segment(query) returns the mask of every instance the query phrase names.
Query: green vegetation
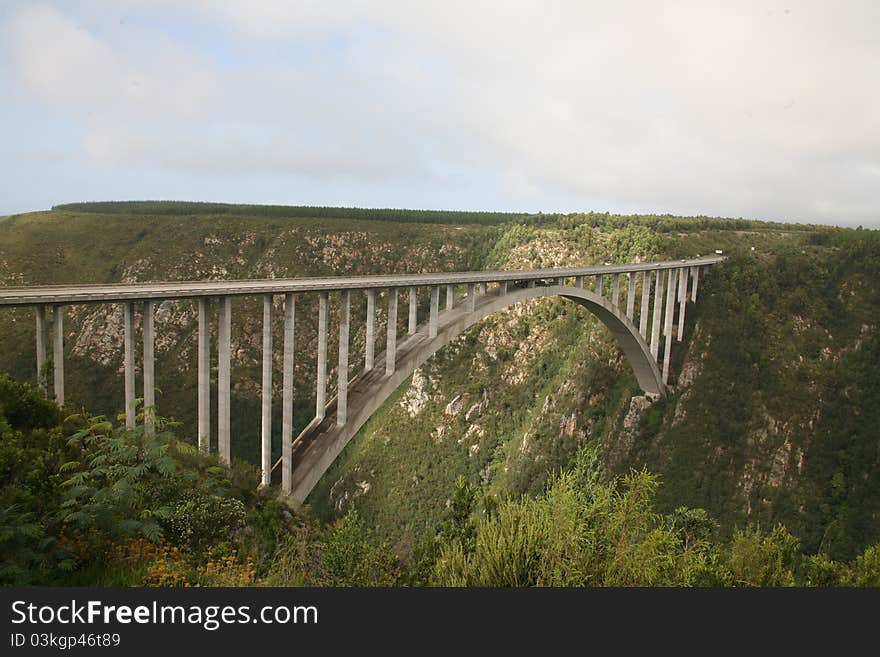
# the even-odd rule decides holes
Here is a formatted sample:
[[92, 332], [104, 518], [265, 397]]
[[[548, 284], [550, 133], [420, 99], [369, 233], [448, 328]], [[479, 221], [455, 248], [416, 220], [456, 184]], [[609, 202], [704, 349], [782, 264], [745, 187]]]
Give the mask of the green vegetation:
[[409, 223], [458, 225], [474, 224], [489, 225], [516, 224], [570, 229], [580, 226], [612, 230], [626, 227], [636, 223], [652, 231], [704, 230], [711, 229], [733, 230], [766, 229], [809, 230], [810, 226], [773, 222], [700, 216], [696, 217], [679, 217], [671, 215], [620, 215], [608, 213], [531, 213], [373, 208], [236, 204], [164, 200], [166, 201], [115, 201], [70, 203], [53, 206], [52, 210], [58, 212], [126, 215], [167, 216], [226, 215], [256, 217], [361, 220]]
[[[78, 416], [62, 421], [57, 407], [31, 387], [0, 374], [0, 553], [0, 584], [76, 585], [241, 586], [262, 583], [276, 562], [285, 562], [292, 583], [335, 584], [395, 584], [396, 559], [365, 531], [354, 514], [325, 528], [306, 525], [270, 497], [255, 493], [259, 477], [253, 466], [239, 461], [229, 470], [177, 438], [169, 426], [148, 437], [141, 428], [130, 432], [101, 417]], [[297, 538], [304, 538], [311, 561], [299, 581], [292, 562]]]
[[477, 524], [472, 537], [447, 543], [434, 567], [433, 581], [441, 585], [462, 586], [780, 586], [813, 585], [880, 586], [876, 547], [869, 548], [851, 564], [831, 561], [826, 555], [802, 557], [797, 540], [780, 525], [767, 532], [754, 525], [737, 532], [727, 545], [709, 540], [715, 523], [704, 510], [681, 507], [665, 517], [654, 510], [654, 498], [659, 485], [657, 477], [644, 471], [632, 471], [626, 476], [602, 482], [601, 462], [595, 451], [583, 450], [578, 455], [571, 470], [555, 475], [543, 495], [505, 500]]
[[[159, 412], [175, 416], [154, 438], [122, 430], [83, 409], [113, 418], [121, 409], [119, 308], [74, 306], [66, 317], [68, 405], [62, 412], [20, 381], [34, 381], [32, 312], [6, 309], [0, 335], [0, 367], [14, 378], [1, 378], [0, 515], [4, 583], [397, 585], [458, 584], [879, 585], [880, 495], [878, 344], [880, 241], [876, 232], [701, 217], [464, 213], [133, 202], [60, 206], [50, 212], [15, 215], [0, 223], [0, 274], [9, 285], [156, 279], [235, 278], [569, 265], [685, 258], [722, 249], [733, 257], [701, 281], [699, 303], [688, 305], [685, 338], [672, 349], [672, 395], [653, 404], [642, 398], [630, 370], [607, 331], [578, 305], [550, 298], [500, 312], [475, 326], [435, 356], [375, 414], [320, 482], [304, 515], [295, 515], [257, 489], [259, 344], [250, 337], [261, 318], [258, 300], [236, 300], [234, 312], [233, 470], [195, 452], [194, 443], [195, 314], [189, 302], [167, 302], [157, 312]], [[304, 294], [297, 305], [296, 423], [301, 428], [313, 415], [315, 326], [313, 300]], [[363, 351], [363, 306], [354, 300], [352, 360]]]
[[[798, 536], [807, 550], [827, 552], [837, 558], [851, 558], [880, 535], [880, 454], [877, 450], [880, 402], [876, 365], [880, 360], [880, 335], [875, 331], [880, 299], [875, 282], [880, 264], [880, 241], [876, 233], [866, 234], [843, 254], [835, 249], [778, 248], [772, 258], [736, 256], [708, 277], [695, 313], [701, 328], [690, 349], [698, 358], [699, 373], [687, 391], [668, 400], [662, 419], [652, 412], [646, 415], [642, 433], [624, 462], [641, 463], [663, 474], [667, 483], [659, 498], [663, 507], [681, 504], [705, 506], [723, 520], [728, 535], [735, 525], [757, 520], [765, 524], [782, 522]], [[850, 236], [844, 233], [832, 243], [845, 244]]]
[[41, 399], [40, 393], [3, 375], [0, 379], [0, 464], [4, 477], [0, 497], [0, 544], [3, 550], [0, 584], [199, 586], [306, 585], [343, 586], [445, 585], [458, 586], [703, 586], [880, 585], [880, 545], [870, 547], [851, 562], [832, 561], [827, 555], [801, 556], [797, 540], [780, 525], [768, 533], [752, 526], [737, 532], [728, 545], [710, 540], [716, 522], [701, 509], [679, 508], [665, 517], [653, 509], [659, 479], [642, 470], [606, 482], [597, 450], [581, 448], [570, 469], [554, 474], [541, 495], [484, 500], [478, 513], [476, 489], [460, 477], [438, 530], [425, 535], [410, 561], [403, 561], [367, 527], [354, 510], [327, 526], [292, 514], [268, 496], [255, 493], [256, 473], [241, 462], [228, 469], [178, 440], [167, 428], [151, 436], [117, 427], [100, 417], [60, 419], [57, 408]]

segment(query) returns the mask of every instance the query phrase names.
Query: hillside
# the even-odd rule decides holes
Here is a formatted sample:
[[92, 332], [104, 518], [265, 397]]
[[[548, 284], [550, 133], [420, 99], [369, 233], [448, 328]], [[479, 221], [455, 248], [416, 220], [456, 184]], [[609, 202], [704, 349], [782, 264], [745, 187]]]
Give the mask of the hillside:
[[[512, 495], [541, 493], [556, 470], [567, 467], [585, 446], [598, 449], [606, 478], [644, 467], [661, 477], [655, 504], [665, 514], [682, 505], [705, 508], [718, 522], [719, 540], [752, 522], [768, 529], [780, 521], [801, 540], [801, 549], [849, 560], [880, 539], [880, 466], [877, 320], [880, 303], [876, 289], [880, 249], [876, 232], [731, 220], [598, 214], [488, 216], [396, 214], [387, 222], [359, 212], [298, 209], [258, 211], [244, 207], [80, 205], [12, 217], [0, 224], [0, 276], [8, 285], [208, 278], [240, 278], [571, 265], [691, 257], [720, 247], [736, 256], [707, 276], [697, 305], [689, 309], [686, 339], [673, 353], [673, 395], [652, 405], [640, 395], [628, 367], [605, 330], [579, 307], [554, 299], [519, 305], [485, 320], [438, 354], [372, 418], [323, 479], [309, 501], [315, 516], [329, 522], [352, 510], [407, 563], [417, 558], [425, 537], [437, 532], [454, 501], [459, 476], [475, 488], [475, 518], [490, 513]], [[121, 310], [98, 306], [73, 310], [65, 328], [69, 336], [68, 393], [71, 403], [109, 414], [121, 409]], [[194, 411], [195, 329], [193, 304], [166, 302], [158, 312], [158, 412], [178, 418], [180, 435], [191, 439]], [[234, 312], [233, 456], [255, 460], [259, 434], [257, 302], [237, 302]], [[0, 368], [23, 380], [33, 380], [33, 317], [24, 311], [5, 311], [0, 328]], [[315, 314], [307, 297], [298, 308], [297, 424], [302, 427], [313, 411]], [[353, 323], [353, 354], [362, 352], [362, 306], [357, 303]]]
[[[477, 269], [493, 241], [493, 228], [472, 225], [450, 227], [365, 220], [314, 218], [274, 218], [232, 215], [197, 215], [179, 216], [53, 211], [14, 216], [0, 228], [0, 278], [8, 285], [56, 284], [73, 281], [88, 283], [169, 280], [236, 279], [369, 273]], [[121, 410], [122, 309], [117, 305], [70, 306], [66, 320], [68, 403], [113, 415]], [[196, 308], [193, 302], [166, 301], [157, 306], [157, 410], [179, 421], [185, 435], [193, 430], [196, 407], [191, 392], [195, 380]], [[259, 403], [257, 399], [261, 349], [259, 341], [260, 299], [236, 300], [233, 311], [233, 454], [253, 459], [259, 451]], [[317, 300], [308, 294], [298, 304], [297, 342], [304, 355], [296, 361], [297, 427], [305, 426], [314, 410], [315, 349], [317, 324]], [[6, 312], [0, 336], [0, 369], [22, 380], [33, 380], [33, 313], [24, 309]], [[363, 341], [363, 307], [353, 306], [353, 352]], [[276, 339], [280, 345], [280, 323], [276, 328]], [[378, 317], [378, 329], [385, 325], [383, 316]], [[331, 324], [337, 315], [331, 306]]]

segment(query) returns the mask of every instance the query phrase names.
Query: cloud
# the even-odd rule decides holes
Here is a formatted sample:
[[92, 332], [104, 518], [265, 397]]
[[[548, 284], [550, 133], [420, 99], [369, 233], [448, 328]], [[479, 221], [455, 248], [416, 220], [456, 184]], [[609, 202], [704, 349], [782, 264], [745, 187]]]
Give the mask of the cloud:
[[[213, 177], [280, 175], [400, 189], [400, 183], [415, 178], [453, 205], [473, 204], [475, 196], [455, 197], [462, 172], [495, 187], [485, 195], [536, 209], [591, 208], [598, 200], [621, 210], [700, 213], [809, 221], [880, 224], [880, 75], [880, 47], [873, 27], [880, 23], [880, 5], [873, 2], [824, 3], [818, 2], [516, 2], [447, 1], [442, 3], [237, 1], [87, 0], [75, 11], [25, 4], [5, 25], [20, 84], [45, 105], [76, 109], [83, 118], [82, 149], [89, 158], [118, 168], [139, 167]], [[116, 29], [117, 15], [131, 27]]]
[[11, 18], [6, 26], [11, 54], [23, 84], [36, 97], [48, 103], [93, 114], [137, 117], [161, 115], [190, 116], [218, 97], [219, 81], [215, 71], [195, 53], [167, 38], [130, 28], [116, 37], [125, 43], [113, 43], [101, 39], [75, 20], [47, 5], [28, 4]]

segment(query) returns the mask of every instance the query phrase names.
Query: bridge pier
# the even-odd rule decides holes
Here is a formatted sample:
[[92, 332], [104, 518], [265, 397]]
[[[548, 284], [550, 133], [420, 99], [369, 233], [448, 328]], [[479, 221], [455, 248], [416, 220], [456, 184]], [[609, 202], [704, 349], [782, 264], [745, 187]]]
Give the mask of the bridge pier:
[[[293, 293], [286, 293], [284, 303], [284, 335], [283, 339], [282, 398], [282, 493], [286, 495], [290, 493], [292, 488], [292, 464], [293, 418], [294, 376], [295, 298]], [[368, 327], [370, 320], [370, 315], [368, 310]], [[375, 303], [375, 291], [373, 291], [373, 300]]]
[[670, 269], [668, 272], [668, 277], [666, 297], [666, 307], [664, 333], [665, 339], [662, 374], [664, 384], [668, 384], [668, 379], [673, 333], [673, 321], [676, 292], [676, 269]]
[[660, 327], [664, 287], [663, 270], [657, 270], [653, 305], [653, 315], [651, 335], [651, 353], [655, 360], [658, 356], [659, 348]]
[[632, 272], [629, 272], [627, 282], [627, 296], [626, 315], [629, 319], [633, 319], [635, 296], [636, 275]]
[[134, 330], [133, 326], [134, 314], [133, 302], [128, 301], [123, 303], [123, 360], [124, 394], [125, 425], [128, 430], [134, 429], [136, 425], [135, 390], [135, 367], [134, 344]]
[[270, 293], [263, 296], [262, 359], [261, 406], [261, 460], [262, 486], [268, 486], [271, 482], [271, 444], [272, 422], [272, 390], [273, 356], [272, 321], [273, 297]]
[[46, 372], [45, 370], [47, 358], [46, 341], [46, 319], [45, 306], [40, 305], [36, 307], [36, 363], [37, 385], [45, 394], [47, 390]]
[[700, 268], [698, 267], [691, 267], [691, 273], [693, 278], [692, 293], [692, 300], [695, 304], [697, 300], [697, 292], [699, 280]]
[[417, 328], [417, 287], [409, 287], [409, 302], [408, 335], [414, 335]]
[[642, 284], [641, 299], [639, 319], [639, 332], [643, 338], [647, 341], [648, 337], [647, 332], [647, 324], [648, 320], [651, 280], [651, 273], [649, 269], [642, 272]]
[[156, 303], [152, 300], [145, 300], [143, 307], [142, 327], [143, 337], [143, 368], [144, 428], [147, 435], [155, 434], [155, 360], [154, 356], [155, 342], [155, 320], [154, 313]]
[[440, 287], [435, 285], [431, 287], [428, 335], [429, 339], [436, 337], [438, 331], [439, 309], [439, 305]]
[[372, 371], [374, 366], [375, 344], [375, 323], [376, 289], [367, 289], [366, 294], [367, 299], [366, 316], [365, 358], [364, 372]]
[[448, 311], [453, 309], [455, 304], [454, 291], [454, 285], [448, 284], [446, 286], [446, 302], [445, 309]]
[[583, 288], [584, 286], [584, 276], [580, 275], [575, 277], [575, 287], [579, 288]]
[[675, 341], [680, 342], [683, 340], [686, 304], [687, 298], [688, 268], [680, 268], [678, 275], [679, 279], [678, 294], [679, 311], [677, 337]]
[[65, 398], [64, 389], [64, 366], [63, 343], [63, 309], [59, 304], [52, 307], [53, 319], [53, 388], [54, 398], [59, 406], [63, 406]]
[[397, 321], [398, 309], [398, 292], [397, 288], [389, 288], [386, 346], [386, 375], [390, 376], [394, 373], [396, 364]]
[[483, 282], [479, 282], [479, 294], [484, 297], [487, 293], [488, 288], [487, 287], [487, 283]]
[[219, 299], [218, 335], [218, 401], [217, 405], [218, 415], [218, 455], [221, 462], [227, 465], [231, 464], [230, 399], [231, 387], [230, 383], [231, 365], [231, 298], [226, 296]]
[[349, 368], [348, 364], [349, 350], [350, 315], [350, 290], [342, 290], [341, 294], [339, 316], [339, 332], [337, 398], [337, 426], [344, 426], [347, 421], [347, 413]]
[[600, 297], [603, 296], [603, 290], [604, 286], [603, 275], [598, 273], [595, 280], [595, 286], [594, 290]]
[[614, 274], [613, 277], [612, 290], [612, 294], [611, 301], [613, 306], [619, 306], [620, 277], [620, 274]]
[[[204, 454], [208, 454], [210, 450], [210, 350], [208, 304], [208, 298], [199, 298], [198, 303], [198, 394], [198, 442], [199, 450]], [[128, 392], [126, 392], [126, 407], [128, 407]], [[125, 328], [128, 332], [128, 322]], [[128, 303], [126, 309], [129, 314]], [[128, 372], [128, 365], [125, 370]]]
[[320, 420], [325, 417], [327, 381], [327, 360], [328, 338], [328, 308], [329, 298], [327, 292], [319, 292], [318, 339], [316, 389], [316, 418]]
[[476, 307], [476, 287], [475, 283], [468, 283], [468, 291], [466, 300], [467, 308], [468, 312], [474, 312]]

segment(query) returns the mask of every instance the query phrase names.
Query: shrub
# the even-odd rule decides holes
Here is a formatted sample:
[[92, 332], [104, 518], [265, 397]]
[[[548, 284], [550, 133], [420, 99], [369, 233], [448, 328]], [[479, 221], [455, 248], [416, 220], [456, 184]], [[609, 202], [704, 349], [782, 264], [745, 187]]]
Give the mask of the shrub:
[[245, 525], [246, 511], [243, 503], [237, 499], [207, 494], [197, 489], [187, 493], [174, 508], [166, 524], [168, 537], [175, 544], [184, 545], [194, 550], [203, 549], [233, 535]]

